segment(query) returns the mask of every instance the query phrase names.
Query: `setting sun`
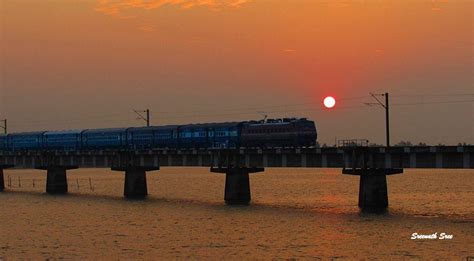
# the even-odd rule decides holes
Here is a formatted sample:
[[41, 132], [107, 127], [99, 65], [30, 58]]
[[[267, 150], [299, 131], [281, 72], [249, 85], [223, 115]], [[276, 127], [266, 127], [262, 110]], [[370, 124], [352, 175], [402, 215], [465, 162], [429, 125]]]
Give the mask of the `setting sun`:
[[324, 100], [323, 102], [325, 107], [328, 108], [333, 108], [335, 106], [336, 102], [335, 98], [331, 96], [327, 96]]

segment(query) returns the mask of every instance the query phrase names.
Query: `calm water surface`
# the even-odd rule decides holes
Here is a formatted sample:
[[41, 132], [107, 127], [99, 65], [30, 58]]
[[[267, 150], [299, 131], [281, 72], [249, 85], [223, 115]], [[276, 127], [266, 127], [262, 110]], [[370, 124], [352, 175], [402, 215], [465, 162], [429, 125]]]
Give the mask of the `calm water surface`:
[[[70, 194], [65, 196], [53, 196], [45, 194], [45, 172], [29, 170], [5, 170], [6, 192], [0, 193], [0, 258], [9, 260], [24, 259], [214, 259], [237, 260], [241, 259], [390, 260], [466, 260], [466, 256], [474, 256], [474, 170], [407, 170], [405, 174], [388, 177], [390, 209], [384, 214], [362, 214], [357, 207], [358, 177], [340, 175], [340, 169], [270, 169], [251, 176], [252, 205], [244, 207], [231, 207], [224, 204], [223, 199], [225, 175], [211, 174], [207, 168], [166, 168], [148, 175], [148, 187], [150, 195], [146, 201], [123, 200], [123, 173], [106, 170], [84, 169], [67, 172]], [[446, 233], [454, 235], [453, 240], [410, 240], [411, 235], [416, 232], [421, 234]], [[8, 188], [8, 178], [12, 181]]]

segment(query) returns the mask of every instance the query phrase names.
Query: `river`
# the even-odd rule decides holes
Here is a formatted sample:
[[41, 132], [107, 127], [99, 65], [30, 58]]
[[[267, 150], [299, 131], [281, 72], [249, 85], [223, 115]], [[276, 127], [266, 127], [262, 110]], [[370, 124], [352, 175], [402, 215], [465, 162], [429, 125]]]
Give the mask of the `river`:
[[[45, 172], [38, 170], [5, 170], [6, 191], [0, 194], [0, 260], [32, 259], [183, 259], [238, 260], [244, 259], [309, 260], [463, 260], [474, 255], [474, 170], [408, 169], [403, 175], [388, 176], [389, 210], [382, 214], [361, 213], [357, 206], [359, 183], [359, 177], [342, 175], [340, 169], [266, 169], [264, 173], [251, 174], [252, 203], [248, 206], [226, 206], [223, 199], [225, 175], [210, 173], [208, 168], [164, 168], [159, 171], [147, 173], [149, 198], [141, 201], [123, 199], [123, 173], [102, 169], [81, 169], [68, 172], [69, 195], [55, 196], [45, 194]], [[428, 235], [436, 233], [437, 239], [411, 239], [413, 233]], [[452, 239], [440, 239], [441, 233], [452, 235]]]

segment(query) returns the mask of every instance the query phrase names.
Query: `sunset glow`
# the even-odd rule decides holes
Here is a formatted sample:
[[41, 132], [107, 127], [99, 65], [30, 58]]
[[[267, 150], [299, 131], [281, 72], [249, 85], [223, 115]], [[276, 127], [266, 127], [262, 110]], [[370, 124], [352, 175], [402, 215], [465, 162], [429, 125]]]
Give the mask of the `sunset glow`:
[[[380, 130], [363, 128], [347, 130], [339, 128], [339, 122], [358, 123], [363, 119], [365, 125], [376, 124], [378, 111], [364, 107], [363, 103], [374, 101], [351, 98], [369, 96], [370, 92], [381, 93], [390, 92], [394, 104], [420, 102], [420, 94], [472, 93], [472, 19], [473, 1], [325, 1], [305, 0], [283, 1], [227, 0], [107, 0], [55, 1], [22, 0], [18, 1], [0, 1], [2, 21], [1, 41], [2, 83], [0, 90], [0, 109], [2, 118], [9, 118], [11, 131], [132, 126], [139, 124], [130, 113], [133, 109], [150, 108], [158, 124], [178, 124], [261, 119], [260, 110], [272, 118], [293, 117], [307, 117], [316, 121], [321, 131], [343, 137], [373, 137], [382, 144], [384, 138]], [[399, 129], [393, 132], [393, 140], [409, 139], [436, 143], [455, 143], [468, 136], [467, 141], [474, 142], [471, 121], [459, 121], [453, 116], [471, 110], [470, 104], [432, 107], [426, 106], [394, 107], [391, 116]], [[328, 92], [345, 101], [330, 117], [317, 113], [318, 107]], [[425, 123], [415, 131], [409, 127], [420, 120]], [[321, 136], [322, 142], [332, 143], [333, 137]], [[56, 104], [58, 100], [66, 101], [59, 110]], [[428, 135], [419, 128], [431, 130]], [[423, 103], [434, 98], [424, 97]], [[441, 117], [446, 124], [438, 124]]]
[[474, 0], [0, 0], [0, 233], [0, 260], [335, 260], [470, 260], [474, 253], [474, 43]]

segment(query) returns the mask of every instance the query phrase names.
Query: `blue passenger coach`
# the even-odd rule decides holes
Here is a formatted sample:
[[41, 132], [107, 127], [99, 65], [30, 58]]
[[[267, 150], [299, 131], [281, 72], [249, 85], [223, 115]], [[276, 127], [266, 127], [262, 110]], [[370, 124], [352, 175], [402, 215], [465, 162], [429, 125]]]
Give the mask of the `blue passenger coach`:
[[44, 132], [31, 132], [17, 133], [9, 134], [7, 140], [7, 146], [9, 150], [34, 150], [43, 149], [44, 147], [44, 133], [46, 132], [42, 131]]
[[67, 131], [56, 131], [48, 132], [44, 133], [44, 142], [45, 148], [49, 149], [60, 150], [79, 150], [82, 146], [82, 134], [85, 130], [71, 130]]
[[132, 149], [142, 149], [149, 148], [153, 147], [153, 143], [154, 131], [155, 133], [157, 127], [136, 127], [132, 128], [127, 129], [127, 146]]
[[208, 124], [209, 139], [209, 143], [208, 147], [213, 148], [236, 148], [241, 146], [241, 141], [240, 137], [242, 125], [242, 123], [236, 122], [231, 122], [227, 123], [220, 123]]
[[7, 139], [7, 135], [1, 134], [0, 135], [0, 150], [5, 150], [7, 149], [6, 145]]
[[126, 148], [127, 144], [127, 134], [126, 136], [127, 128], [111, 128], [109, 129], [99, 129], [87, 130], [82, 133], [82, 145], [84, 149], [94, 148], [101, 149], [105, 149], [109, 148], [113, 149], [122, 148]]
[[174, 125], [168, 126], [144, 127], [131, 128], [127, 129], [127, 144], [129, 148], [139, 149], [162, 148], [172, 148], [176, 147], [177, 129], [178, 126]]
[[154, 132], [153, 142], [153, 146], [156, 148], [177, 148], [178, 144], [178, 136], [179, 126], [177, 125], [166, 125], [168, 126], [164, 126], [156, 127], [156, 129]]
[[235, 122], [230, 122], [228, 123], [193, 124], [181, 126], [179, 129], [179, 147], [186, 148], [237, 148], [240, 144], [240, 133], [241, 123]]
[[186, 148], [197, 148], [206, 147], [207, 145], [207, 130], [205, 126], [200, 124], [191, 124], [189, 125], [185, 125], [180, 127], [179, 130], [179, 137], [178, 144], [179, 142], [179, 147]]

